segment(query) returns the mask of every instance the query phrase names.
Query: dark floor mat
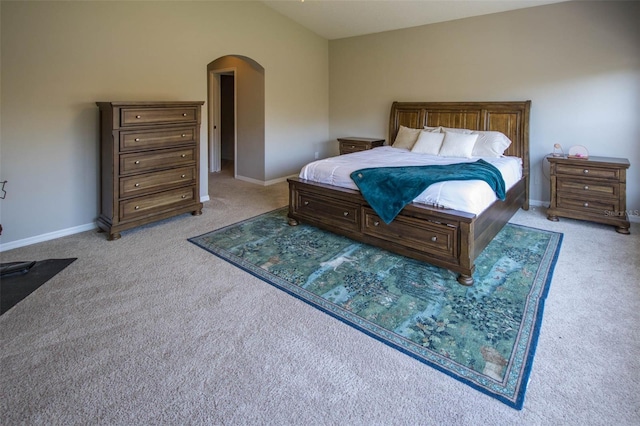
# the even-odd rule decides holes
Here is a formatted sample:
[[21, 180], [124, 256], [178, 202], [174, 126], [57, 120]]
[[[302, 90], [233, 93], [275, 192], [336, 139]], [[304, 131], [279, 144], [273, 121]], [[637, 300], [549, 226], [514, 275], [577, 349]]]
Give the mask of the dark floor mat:
[[49, 259], [41, 261], [37, 261], [27, 272], [18, 272], [2, 276], [0, 279], [0, 315], [6, 312], [42, 285], [77, 259], [78, 258], [69, 258], [67, 259]]

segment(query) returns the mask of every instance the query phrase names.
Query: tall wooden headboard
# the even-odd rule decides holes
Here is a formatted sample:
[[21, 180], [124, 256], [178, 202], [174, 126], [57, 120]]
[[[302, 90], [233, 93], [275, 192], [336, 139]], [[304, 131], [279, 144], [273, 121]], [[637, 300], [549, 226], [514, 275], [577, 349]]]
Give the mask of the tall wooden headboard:
[[473, 130], [484, 130], [499, 131], [505, 134], [513, 142], [504, 155], [521, 157], [523, 166], [523, 175], [526, 180], [525, 205], [528, 209], [529, 199], [529, 173], [530, 169], [529, 150], [529, 120], [531, 101], [505, 102], [396, 102], [392, 104], [390, 116], [388, 144], [392, 144], [401, 125], [412, 128], [421, 128], [425, 126], [438, 127], [463, 128]]

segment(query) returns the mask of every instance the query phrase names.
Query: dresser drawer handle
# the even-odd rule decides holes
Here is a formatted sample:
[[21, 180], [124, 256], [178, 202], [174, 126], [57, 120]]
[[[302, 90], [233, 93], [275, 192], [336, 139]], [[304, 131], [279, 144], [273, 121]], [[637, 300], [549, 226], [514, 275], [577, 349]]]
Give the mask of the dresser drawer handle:
[[184, 199], [188, 197], [186, 195], [182, 195], [181, 198]]
[[584, 169], [583, 172], [584, 174], [588, 174], [589, 172], [589, 170], [588, 169]]
[[137, 210], [140, 208], [139, 206], [135, 206], [134, 209]]
[[183, 174], [182, 173], [181, 178], [185, 178], [186, 176], [187, 175]]
[[181, 157], [184, 158], [186, 157], [186, 154], [182, 154]]
[[133, 139], [136, 141], [134, 142], [137, 142], [141, 140], [138, 138]]
[[140, 115], [136, 115], [136, 119], [140, 119], [142, 117]]
[[183, 117], [187, 117], [187, 113], [183, 113], [183, 115], [182, 113]]
[[181, 137], [186, 137], [186, 134], [181, 134]]
[[380, 222], [378, 221], [374, 221], [373, 225], [377, 227], [378, 225], [379, 227]]
[[582, 205], [585, 207], [589, 207], [589, 203], [587, 202], [586, 202]]
[[134, 187], [139, 187], [140, 185], [141, 184], [138, 183], [134, 184]]
[[140, 162], [141, 161], [137, 160], [133, 163], [136, 164], [140, 164]]
[[349, 212], [343, 212], [343, 216], [347, 217], [349, 214]]
[[438, 237], [435, 236], [431, 237], [431, 241], [434, 242], [438, 241], [437, 240], [437, 238]]
[[589, 186], [587, 185], [585, 185], [584, 188], [584, 190], [589, 190]]

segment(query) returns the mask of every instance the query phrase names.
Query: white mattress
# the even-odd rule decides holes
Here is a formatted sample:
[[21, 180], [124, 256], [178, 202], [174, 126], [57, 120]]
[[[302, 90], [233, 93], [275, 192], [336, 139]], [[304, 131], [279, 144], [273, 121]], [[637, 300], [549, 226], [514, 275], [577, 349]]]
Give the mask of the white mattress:
[[[404, 149], [399, 149], [388, 146], [382, 147], [315, 161], [304, 166], [300, 173], [300, 178], [316, 182], [329, 184], [345, 188], [358, 189], [350, 176], [353, 171], [364, 168], [379, 167], [434, 165], [442, 165], [477, 161], [480, 157], [464, 158], [443, 157], [414, 153]], [[495, 193], [486, 182], [478, 180], [440, 182], [430, 186], [413, 201], [415, 202], [477, 214], [481, 213], [497, 199]], [[520, 158], [516, 157], [482, 158], [492, 164], [501, 172], [507, 191], [522, 178], [522, 163]]]

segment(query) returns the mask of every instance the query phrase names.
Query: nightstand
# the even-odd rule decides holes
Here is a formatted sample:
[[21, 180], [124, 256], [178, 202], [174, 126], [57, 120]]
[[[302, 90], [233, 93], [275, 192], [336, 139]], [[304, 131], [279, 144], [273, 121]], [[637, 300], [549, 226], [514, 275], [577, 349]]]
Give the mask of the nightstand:
[[340, 151], [340, 155], [371, 149], [376, 147], [383, 146], [385, 139], [366, 138], [360, 137], [344, 137], [342, 138], [338, 138]]
[[591, 157], [584, 159], [547, 156], [546, 160], [550, 162], [550, 177], [551, 203], [547, 212], [549, 220], [556, 221], [561, 217], [592, 221], [616, 226], [616, 231], [623, 234], [629, 234], [630, 225], [626, 208], [626, 171], [630, 166], [629, 160], [622, 158], [598, 157]]

